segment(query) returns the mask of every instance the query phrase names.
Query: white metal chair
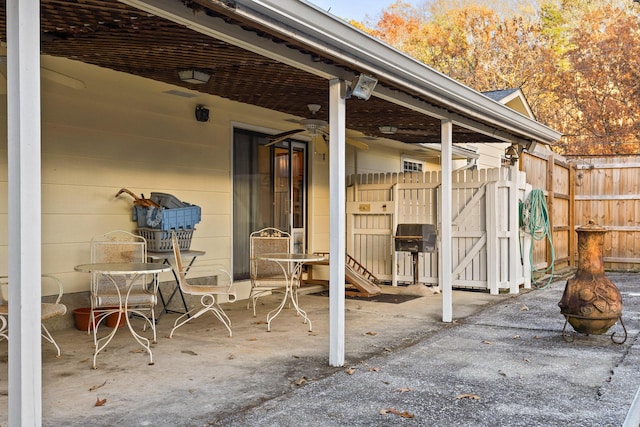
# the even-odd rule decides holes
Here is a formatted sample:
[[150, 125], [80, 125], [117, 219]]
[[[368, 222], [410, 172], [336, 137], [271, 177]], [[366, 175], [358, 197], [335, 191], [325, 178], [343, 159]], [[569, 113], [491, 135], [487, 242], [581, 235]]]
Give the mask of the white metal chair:
[[[219, 304], [218, 300], [221, 296], [226, 295], [229, 302], [234, 302], [237, 298], [233, 285], [233, 280], [231, 274], [223, 266], [217, 265], [206, 266], [207, 276], [211, 276], [215, 277], [216, 285], [195, 285], [186, 281], [186, 271], [183, 264], [180, 250], [178, 237], [175, 232], [172, 232], [172, 242], [175, 261], [175, 267], [180, 288], [184, 294], [190, 295], [199, 296], [201, 305], [183, 314], [175, 320], [174, 325], [169, 336], [171, 339], [176, 329], [183, 325], [207, 312], [211, 312], [224, 324], [228, 331], [230, 337], [232, 336], [231, 325], [231, 321]], [[194, 271], [193, 267], [188, 271]]]
[[[273, 292], [284, 292], [287, 282], [281, 266], [277, 263], [270, 261], [260, 260], [259, 256], [269, 253], [289, 253], [291, 246], [291, 237], [289, 233], [272, 227], [268, 227], [251, 233], [250, 238], [250, 268], [251, 288], [247, 308], [251, 304], [253, 308], [253, 316], [256, 317], [256, 305], [258, 298]], [[297, 290], [299, 283], [295, 287], [295, 296], [297, 299]]]
[[[63, 286], [61, 281], [55, 276], [44, 274], [42, 277], [42, 287], [46, 292], [51, 286], [55, 286], [55, 292], [58, 294], [53, 302], [41, 302], [41, 322], [56, 317], [65, 315], [67, 311], [67, 307], [60, 302], [63, 294]], [[0, 278], [0, 285], [3, 289], [0, 293], [0, 338], [8, 339], [8, 325], [7, 318], [9, 313], [8, 298], [8, 290], [9, 282], [5, 275]], [[55, 346], [57, 353], [57, 357], [60, 357], [61, 351], [59, 346], [43, 322], [41, 324], [42, 331], [41, 336]]]
[[[120, 313], [118, 316], [127, 316], [133, 312], [144, 319], [143, 331], [149, 324], [153, 333], [153, 342], [157, 342], [155, 322], [155, 306], [157, 302], [157, 281], [155, 277], [147, 275], [110, 277], [99, 273], [92, 273], [91, 278], [91, 290], [90, 294], [91, 310], [89, 329], [94, 325], [93, 330], [94, 342], [97, 346], [97, 331], [100, 325], [109, 314]], [[116, 230], [94, 238], [90, 242], [92, 263], [147, 263], [147, 251], [146, 240], [142, 237], [123, 230]], [[120, 312], [120, 305], [126, 298], [127, 304], [127, 313]]]

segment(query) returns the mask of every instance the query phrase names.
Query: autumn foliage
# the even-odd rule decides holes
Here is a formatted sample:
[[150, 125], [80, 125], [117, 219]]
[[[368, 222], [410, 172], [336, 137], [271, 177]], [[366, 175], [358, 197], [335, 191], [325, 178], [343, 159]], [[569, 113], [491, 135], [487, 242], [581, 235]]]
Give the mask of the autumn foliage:
[[510, 0], [427, 0], [417, 8], [398, 0], [383, 10], [374, 22], [356, 23], [364, 30], [441, 72], [479, 91], [514, 88], [521, 88], [538, 120], [564, 134], [559, 151], [574, 154], [610, 154], [639, 153], [640, 147], [640, 4], [629, 0], [542, 0], [537, 3], [537, 9], [522, 9], [521, 3]]

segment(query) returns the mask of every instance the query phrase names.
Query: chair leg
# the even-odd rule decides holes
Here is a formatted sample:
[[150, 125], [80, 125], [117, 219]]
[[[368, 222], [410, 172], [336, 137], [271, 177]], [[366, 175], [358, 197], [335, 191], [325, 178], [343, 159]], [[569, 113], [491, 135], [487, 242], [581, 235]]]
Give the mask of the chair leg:
[[0, 315], [0, 337], [6, 339], [8, 342], [8, 338], [7, 331], [8, 331], [7, 322], [5, 315]]
[[42, 337], [48, 341], [55, 346], [57, 351], [57, 356], [55, 357], [60, 357], [61, 355], [61, 351], [59, 346], [50, 333], [44, 324], [41, 323], [42, 331]]
[[232, 331], [230, 327], [231, 321], [222, 308], [217, 308], [215, 302], [202, 308], [194, 314], [192, 313], [197, 310], [194, 309], [184, 314], [177, 318], [172, 329], [168, 338], [172, 338], [173, 334], [175, 330], [194, 319], [198, 318], [203, 314], [209, 311], [213, 313], [224, 325], [227, 329], [230, 337], [232, 337]]

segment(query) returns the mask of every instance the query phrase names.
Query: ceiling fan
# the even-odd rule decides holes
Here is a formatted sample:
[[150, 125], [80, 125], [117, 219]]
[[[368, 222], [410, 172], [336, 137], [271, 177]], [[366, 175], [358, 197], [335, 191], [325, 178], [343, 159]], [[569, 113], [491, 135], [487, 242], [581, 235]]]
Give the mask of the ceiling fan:
[[[268, 137], [269, 141], [265, 146], [273, 145], [285, 140], [290, 137], [299, 133], [305, 132], [313, 138], [320, 136], [326, 144], [328, 143], [329, 131], [328, 124], [325, 120], [314, 118], [315, 114], [320, 110], [321, 106], [318, 104], [308, 104], [307, 107], [311, 113], [311, 118], [306, 118], [296, 122], [303, 127], [287, 131], [274, 135]], [[346, 137], [346, 143], [362, 150], [366, 150], [370, 147], [365, 143], [352, 138]]]
[[[67, 75], [53, 70], [41, 65], [40, 67], [41, 77], [48, 80], [68, 87], [74, 89], [79, 90], [87, 88], [83, 81]], [[6, 81], [6, 70], [4, 67], [0, 67], [0, 76]], [[7, 57], [0, 54], [0, 65], [6, 65], [7, 61]]]

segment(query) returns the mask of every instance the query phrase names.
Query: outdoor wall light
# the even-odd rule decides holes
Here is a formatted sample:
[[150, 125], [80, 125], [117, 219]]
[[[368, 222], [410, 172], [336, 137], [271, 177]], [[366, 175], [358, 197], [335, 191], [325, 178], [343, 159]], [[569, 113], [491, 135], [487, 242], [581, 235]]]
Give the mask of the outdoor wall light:
[[198, 70], [190, 69], [188, 70], [182, 70], [178, 72], [180, 80], [186, 83], [197, 84], [203, 84], [208, 83], [211, 77], [211, 74]]
[[202, 122], [206, 122], [209, 120], [209, 116], [210, 110], [204, 106], [202, 105], [197, 105], [195, 109], [195, 116], [197, 121]]
[[397, 131], [397, 127], [388, 125], [382, 125], [384, 126], [379, 126], [379, 130], [382, 134], [391, 135], [395, 134]]
[[519, 146], [516, 144], [512, 144], [506, 148], [505, 151], [505, 159], [512, 165], [513, 165], [518, 161], [519, 157]]
[[376, 78], [364, 74], [360, 74], [359, 76], [355, 78], [351, 84], [350, 90], [347, 95], [347, 99], [352, 95], [356, 97], [364, 100], [368, 100], [373, 92], [376, 85], [378, 81]]

